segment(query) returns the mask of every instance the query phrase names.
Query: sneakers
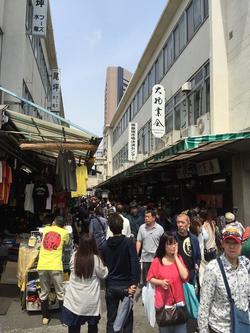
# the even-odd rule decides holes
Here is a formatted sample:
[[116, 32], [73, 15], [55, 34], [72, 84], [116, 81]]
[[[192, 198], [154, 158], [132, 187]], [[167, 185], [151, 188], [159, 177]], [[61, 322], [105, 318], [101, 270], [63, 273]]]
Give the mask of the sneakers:
[[49, 321], [49, 319], [47, 318], [43, 318], [42, 321], [43, 325], [48, 325]]

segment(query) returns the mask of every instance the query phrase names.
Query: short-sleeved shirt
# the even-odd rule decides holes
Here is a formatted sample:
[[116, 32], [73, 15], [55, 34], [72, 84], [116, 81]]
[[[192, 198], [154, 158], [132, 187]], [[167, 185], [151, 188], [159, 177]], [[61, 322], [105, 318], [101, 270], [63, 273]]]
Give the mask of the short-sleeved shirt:
[[161, 235], [164, 233], [164, 229], [160, 225], [156, 223], [153, 227], [148, 227], [146, 223], [144, 223], [144, 224], [140, 226], [137, 237], [137, 241], [143, 242], [142, 243], [142, 249], [141, 258], [142, 262], [152, 262], [154, 258], [157, 249]]
[[[169, 265], [165, 265], [160, 262], [159, 258], [155, 258], [152, 263], [149, 270], [147, 277], [147, 281], [149, 281], [153, 278], [159, 279], [161, 280], [166, 279], [170, 283], [171, 289], [164, 290], [161, 286], [156, 286], [155, 291], [155, 307], [158, 308], [162, 307], [164, 305], [172, 305], [181, 302], [185, 302], [184, 300], [183, 283], [186, 282], [181, 279], [179, 271], [175, 262]], [[180, 261], [183, 263], [183, 259], [179, 256]]]
[[178, 251], [182, 258], [185, 264], [189, 271], [194, 269], [194, 266], [192, 256], [192, 250], [191, 241], [189, 235], [183, 237], [178, 234]]
[[63, 244], [68, 243], [69, 239], [69, 235], [68, 231], [63, 228], [56, 226], [51, 226], [43, 228], [43, 236], [41, 244], [37, 269], [40, 270], [57, 270], [62, 271], [63, 269], [62, 258]]

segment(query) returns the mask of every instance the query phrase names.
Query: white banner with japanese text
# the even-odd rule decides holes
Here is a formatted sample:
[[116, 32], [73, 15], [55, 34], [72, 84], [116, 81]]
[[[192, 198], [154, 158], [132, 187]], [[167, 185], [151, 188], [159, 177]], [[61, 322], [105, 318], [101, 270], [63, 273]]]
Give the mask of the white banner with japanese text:
[[135, 161], [137, 156], [137, 150], [138, 132], [138, 124], [134, 122], [129, 122], [128, 135], [128, 161]]
[[60, 79], [60, 71], [59, 69], [56, 69], [52, 70], [52, 98], [51, 111], [55, 112], [59, 112], [60, 110], [60, 92], [61, 88]]
[[158, 84], [159, 85], [154, 85], [152, 89], [152, 133], [154, 137], [159, 138], [163, 137], [165, 133], [165, 90], [163, 86]]
[[32, 35], [34, 35], [42, 37], [46, 37], [47, 27], [48, 4], [48, 0], [33, 0], [33, 6], [32, 25]]

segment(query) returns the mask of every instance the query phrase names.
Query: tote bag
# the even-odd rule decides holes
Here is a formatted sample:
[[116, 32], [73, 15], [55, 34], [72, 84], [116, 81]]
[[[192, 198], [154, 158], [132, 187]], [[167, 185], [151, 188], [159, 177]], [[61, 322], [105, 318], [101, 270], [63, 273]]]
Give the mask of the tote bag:
[[189, 318], [193, 319], [197, 319], [198, 317], [199, 302], [196, 296], [195, 289], [193, 285], [189, 283], [185, 283], [183, 286], [184, 291], [184, 295], [186, 306], [187, 313]]

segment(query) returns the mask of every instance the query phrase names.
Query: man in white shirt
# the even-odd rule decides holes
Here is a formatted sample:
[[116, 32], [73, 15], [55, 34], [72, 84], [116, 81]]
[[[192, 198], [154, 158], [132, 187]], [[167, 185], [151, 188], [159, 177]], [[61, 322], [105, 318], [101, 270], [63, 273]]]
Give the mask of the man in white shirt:
[[[128, 237], [132, 236], [131, 235], [131, 231], [130, 224], [128, 219], [122, 215], [123, 211], [123, 205], [119, 203], [119, 204], [116, 205], [116, 212], [122, 217], [123, 221], [123, 225], [122, 234]], [[110, 229], [109, 226], [107, 230], [107, 234], [106, 238], [108, 239], [108, 238], [113, 236], [113, 234]]]

